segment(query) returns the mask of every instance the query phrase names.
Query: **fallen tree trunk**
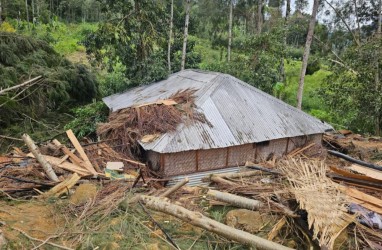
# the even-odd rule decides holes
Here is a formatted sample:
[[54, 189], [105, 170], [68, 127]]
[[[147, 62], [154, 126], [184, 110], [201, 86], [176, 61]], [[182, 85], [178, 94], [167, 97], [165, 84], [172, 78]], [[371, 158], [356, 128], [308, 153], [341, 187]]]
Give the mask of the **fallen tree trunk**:
[[215, 199], [219, 201], [225, 202], [237, 207], [252, 210], [256, 210], [263, 205], [260, 201], [239, 196], [228, 193], [226, 193], [210, 189], [207, 193], [208, 196]]
[[185, 179], [179, 182], [172, 187], [168, 189], [163, 193], [158, 196], [160, 197], [167, 197], [174, 193], [183, 186], [189, 182], [189, 180], [190, 179], [186, 178]]
[[259, 249], [269, 250], [278, 249], [292, 249], [273, 242], [251, 234], [247, 232], [230, 227], [224, 224], [211, 219], [197, 212], [190, 211], [180, 206], [167, 202], [160, 198], [142, 195], [141, 200], [147, 207], [151, 209], [169, 214], [193, 225], [207, 230], [222, 236], [226, 238], [240, 243], [253, 246]]
[[221, 185], [233, 186], [237, 185], [237, 184], [233, 182], [222, 178], [222, 177], [215, 175], [211, 175], [210, 177], [210, 181], [212, 181], [216, 183], [223, 184]]
[[331, 150], [328, 150], [329, 155], [330, 154], [346, 160], [353, 163], [359, 164], [359, 165], [367, 167], [373, 169], [377, 170], [382, 171], [382, 166], [381, 166], [374, 164], [362, 161], [351, 157], [345, 154], [343, 154], [339, 152]]
[[49, 162], [48, 162], [40, 152], [38, 148], [28, 134], [24, 134], [23, 133], [22, 138], [30, 150], [37, 160], [42, 166], [49, 179], [53, 181], [58, 182], [59, 180], [57, 176]]

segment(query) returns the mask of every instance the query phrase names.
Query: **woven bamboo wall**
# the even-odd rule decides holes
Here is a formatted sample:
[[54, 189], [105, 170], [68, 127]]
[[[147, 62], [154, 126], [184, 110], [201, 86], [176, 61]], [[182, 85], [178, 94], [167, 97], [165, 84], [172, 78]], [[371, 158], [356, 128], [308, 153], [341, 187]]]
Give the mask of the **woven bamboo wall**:
[[163, 168], [165, 177], [166, 176], [172, 176], [196, 172], [196, 151], [187, 151], [183, 152], [167, 154], [163, 155], [164, 159], [164, 166]]
[[160, 154], [156, 152], [148, 151], [147, 154], [148, 159], [153, 166], [160, 166], [160, 171], [166, 176], [173, 176], [192, 173], [199, 171], [204, 171], [228, 167], [245, 165], [246, 161], [259, 162], [264, 160], [271, 156], [280, 157], [298, 147], [314, 142], [320, 145], [322, 138], [322, 134], [314, 134], [316, 135], [303, 136], [291, 138], [284, 138], [256, 144], [248, 144], [226, 148], [212, 149], [206, 150], [188, 151], [176, 153]]
[[198, 170], [200, 171], [204, 171], [223, 168], [227, 166], [227, 160], [226, 162], [227, 156], [227, 148], [222, 148], [218, 149], [200, 150], [198, 152]]
[[273, 140], [268, 142], [268, 145], [261, 143], [257, 144], [256, 161], [263, 161], [270, 157], [274, 156], [278, 158], [285, 154], [287, 147], [288, 139], [286, 138], [281, 138], [283, 139], [279, 139]]
[[256, 148], [255, 144], [244, 144], [246, 145], [234, 146], [229, 148], [228, 151], [228, 166], [242, 166], [248, 161], [254, 162], [255, 160], [255, 148]]

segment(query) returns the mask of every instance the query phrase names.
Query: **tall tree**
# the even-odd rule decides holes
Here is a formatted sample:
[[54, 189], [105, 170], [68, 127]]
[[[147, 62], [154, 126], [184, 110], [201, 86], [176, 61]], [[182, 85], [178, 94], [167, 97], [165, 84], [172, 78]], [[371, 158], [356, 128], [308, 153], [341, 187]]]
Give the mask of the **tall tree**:
[[309, 57], [311, 44], [312, 42], [316, 20], [319, 4], [319, 0], [314, 0], [312, 12], [310, 21], [309, 26], [308, 33], [304, 50], [302, 63], [299, 82], [297, 97], [297, 108], [300, 109], [302, 108], [302, 104], [303, 92], [305, 76]]
[[168, 70], [170, 74], [171, 72], [171, 50], [172, 34], [173, 26], [174, 8], [174, 2], [175, 1], [171, 0], [170, 21], [169, 33], [168, 46], [167, 56]]
[[186, 13], [184, 31], [184, 37], [183, 44], [182, 57], [181, 66], [181, 70], [183, 70], [185, 69], [186, 55], [187, 44], [188, 36], [188, 32], [189, 20], [191, 4], [191, 0], [186, 0]]
[[229, 63], [231, 58], [231, 54], [232, 36], [232, 30], [233, 12], [233, 0], [230, 0], [229, 17], [229, 23], [228, 38], [228, 42], [227, 59]]
[[263, 22], [263, 12], [262, 14], [263, 6], [263, 2], [262, 0], [258, 0], [258, 6], [257, 10], [258, 12], [257, 17], [258, 15], [257, 22], [257, 33], [260, 34], [261, 34]]
[[0, 0], [0, 26], [2, 23], [2, 0]]
[[[377, 40], [380, 41], [381, 39], [381, 32], [382, 26], [381, 28], [382, 22], [382, 0], [379, 0], [378, 13], [378, 19], [377, 26], [378, 24], [377, 31]], [[380, 93], [380, 77], [379, 58], [380, 57], [376, 56], [376, 60], [375, 64], [376, 66], [375, 79], [375, 91], [378, 93]], [[375, 132], [377, 136], [380, 136], [381, 131], [380, 126], [380, 117], [377, 115], [375, 119]], [[378, 107], [378, 105], [376, 105], [376, 112], [377, 114], [381, 112], [380, 111]]]
[[[284, 22], [284, 29], [283, 46], [285, 51], [287, 47], [287, 34], [288, 24], [288, 20], [291, 10], [291, 5], [290, 7], [291, 0], [286, 0], [286, 10]], [[281, 82], [285, 83], [284, 84], [285, 86], [286, 82], [286, 79], [284, 61], [284, 56], [281, 57], [280, 68], [280, 72]]]

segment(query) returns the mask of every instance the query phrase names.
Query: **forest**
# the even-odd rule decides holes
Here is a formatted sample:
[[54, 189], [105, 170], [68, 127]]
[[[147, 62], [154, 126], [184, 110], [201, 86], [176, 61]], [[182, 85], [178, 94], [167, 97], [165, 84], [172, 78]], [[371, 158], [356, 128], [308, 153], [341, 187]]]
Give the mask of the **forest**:
[[0, 249], [322, 249], [382, 249], [382, 0], [0, 0]]
[[[239, 0], [156, 1], [88, 0], [0, 0], [0, 42], [1, 102], [0, 133], [3, 137], [2, 148], [16, 142], [10, 138], [19, 138], [22, 132], [35, 132], [41, 141], [48, 139], [36, 132], [43, 129], [44, 135], [54, 136], [65, 128], [72, 128], [80, 137], [94, 135], [95, 123], [105, 119], [108, 112], [100, 98], [140, 85], [152, 83], [182, 69], [190, 68], [227, 73], [248, 83], [339, 128], [344, 128], [364, 134], [379, 135], [381, 128], [381, 108], [382, 102], [380, 78], [381, 29], [380, 4], [379, 0], [361, 1], [327, 0], [323, 1]], [[39, 82], [23, 88], [8, 89], [36, 76], [42, 76]]]

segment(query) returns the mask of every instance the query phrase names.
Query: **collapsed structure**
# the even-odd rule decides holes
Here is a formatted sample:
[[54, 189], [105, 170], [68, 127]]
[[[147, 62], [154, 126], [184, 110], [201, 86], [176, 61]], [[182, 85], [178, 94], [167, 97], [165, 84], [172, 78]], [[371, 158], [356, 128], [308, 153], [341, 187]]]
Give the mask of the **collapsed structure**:
[[[311, 116], [285, 103], [280, 100], [257, 89], [236, 78], [226, 74], [193, 70], [186, 70], [170, 75], [168, 79], [151, 84], [131, 89], [123, 93], [113, 95], [102, 99], [114, 114], [114, 119], [119, 116], [116, 112], [128, 108], [136, 113], [135, 118], [139, 120], [140, 111], [139, 107], [151, 105], [168, 105], [184, 111], [186, 105], [177, 108], [177, 102], [167, 99], [183, 92], [191, 92], [193, 101], [189, 104], [202, 118], [198, 115], [199, 119], [185, 119], [169, 131], [165, 131], [160, 134], [144, 134], [135, 138], [144, 150], [149, 167], [163, 176], [173, 176], [242, 165], [247, 161], [255, 162], [264, 160], [272, 156], [279, 157], [305, 144], [313, 142], [320, 145], [324, 131], [333, 130], [330, 125]], [[110, 126], [104, 132], [113, 130]], [[187, 116], [190, 112], [186, 111], [183, 116]], [[138, 120], [137, 125], [143, 126]], [[166, 109], [161, 113], [166, 115]], [[120, 128], [121, 120], [118, 124]]]

